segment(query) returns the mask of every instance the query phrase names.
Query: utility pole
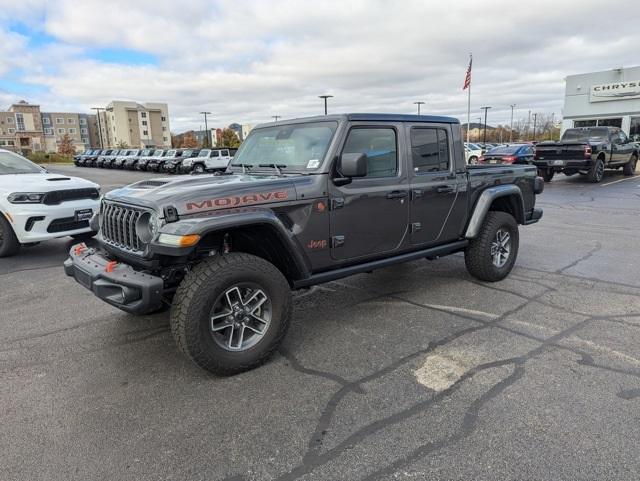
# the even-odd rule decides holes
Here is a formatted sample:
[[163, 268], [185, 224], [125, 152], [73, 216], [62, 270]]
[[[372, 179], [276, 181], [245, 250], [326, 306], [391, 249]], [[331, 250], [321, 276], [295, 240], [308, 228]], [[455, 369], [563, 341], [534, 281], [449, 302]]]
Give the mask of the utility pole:
[[206, 142], [206, 147], [210, 147], [211, 145], [211, 141], [208, 129], [207, 115], [211, 115], [211, 112], [205, 111], [203, 111], [199, 113], [204, 115]]
[[510, 133], [509, 142], [512, 143], [513, 141], [513, 126], [514, 110], [515, 104], [512, 104], [510, 105], [511, 109], [511, 114], [510, 129]]
[[552, 112], [551, 123], [549, 136], [549, 140], [552, 140], [553, 138], [553, 133], [555, 121], [555, 114], [556, 113]]
[[487, 145], [486, 144], [486, 140], [487, 122], [487, 111], [491, 108], [493, 107], [489, 106], [484, 106], [486, 107], [481, 107], [481, 110], [484, 110], [484, 127], [483, 140], [483, 144]]
[[417, 115], [420, 115], [421, 113], [421, 105], [425, 104], [425, 102], [421, 101], [417, 101], [413, 103], [417, 105]]
[[528, 113], [528, 118], [526, 126], [526, 137], [527, 141], [529, 139], [529, 135], [531, 119], [531, 110], [529, 110]]
[[277, 115], [273, 115], [272, 118], [273, 118], [276, 123], [281, 117], [282, 116]]
[[98, 129], [98, 133], [100, 145], [100, 149], [104, 149], [102, 134], [101, 128], [100, 115], [100, 110], [106, 110], [103, 108], [95, 107], [90, 109], [95, 110], [96, 110], [97, 121]]
[[534, 113], [533, 116], [534, 121], [533, 126], [533, 140], [535, 143], [536, 137], [536, 129], [537, 113]]
[[318, 97], [324, 100], [324, 115], [327, 115], [328, 112], [327, 107], [327, 99], [333, 97], [333, 95], [320, 95]]

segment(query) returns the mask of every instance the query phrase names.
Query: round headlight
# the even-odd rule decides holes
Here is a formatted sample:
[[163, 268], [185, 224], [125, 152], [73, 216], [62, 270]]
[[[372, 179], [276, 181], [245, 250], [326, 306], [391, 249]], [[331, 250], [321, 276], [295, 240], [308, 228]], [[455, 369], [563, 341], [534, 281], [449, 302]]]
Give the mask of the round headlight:
[[155, 213], [145, 212], [138, 219], [136, 223], [136, 228], [137, 234], [140, 240], [145, 244], [151, 242], [155, 236], [157, 232], [159, 227], [159, 223], [157, 215]]

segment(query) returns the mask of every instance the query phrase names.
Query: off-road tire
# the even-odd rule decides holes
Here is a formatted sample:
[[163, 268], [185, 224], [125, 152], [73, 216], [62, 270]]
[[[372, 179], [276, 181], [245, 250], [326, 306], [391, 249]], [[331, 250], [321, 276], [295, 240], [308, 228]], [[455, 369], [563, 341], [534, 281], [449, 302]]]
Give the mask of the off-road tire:
[[601, 182], [604, 176], [604, 162], [602, 158], [598, 158], [594, 163], [589, 170], [587, 174], [587, 181], [593, 183], [597, 183]]
[[203, 165], [198, 163], [193, 166], [193, 173], [197, 174], [201, 174], [205, 173], [205, 169]]
[[[199, 367], [218, 375], [231, 375], [254, 368], [264, 363], [276, 350], [287, 332], [292, 312], [292, 304], [290, 287], [284, 276], [274, 265], [259, 257], [244, 253], [230, 253], [203, 261], [192, 269], [182, 281], [176, 292], [171, 309], [170, 320], [172, 333], [180, 350]], [[254, 346], [242, 351], [232, 352], [224, 349], [217, 344], [210, 331], [210, 319], [212, 308], [217, 298], [229, 288], [241, 282], [251, 282], [259, 286], [268, 296], [272, 306], [272, 316], [264, 335]]]
[[538, 175], [543, 178], [543, 179], [545, 183], [551, 182], [555, 174], [554, 170], [548, 169], [539, 169], [538, 171]]
[[17, 254], [20, 249], [20, 244], [10, 224], [2, 213], [0, 213], [0, 257], [8, 257]]
[[[509, 274], [513, 267], [517, 257], [519, 242], [519, 235], [517, 222], [509, 213], [494, 211], [489, 211], [486, 216], [483, 224], [477, 237], [471, 240], [469, 245], [465, 251], [465, 264], [468, 271], [473, 277], [483, 281], [494, 282], [502, 280]], [[511, 237], [510, 254], [505, 263], [502, 267], [498, 267], [493, 264], [491, 253], [491, 245], [497, 233], [501, 229], [508, 231]]]
[[628, 163], [623, 166], [623, 174], [626, 176], [631, 176], [635, 174], [638, 158], [635, 154], [631, 157], [631, 158]]

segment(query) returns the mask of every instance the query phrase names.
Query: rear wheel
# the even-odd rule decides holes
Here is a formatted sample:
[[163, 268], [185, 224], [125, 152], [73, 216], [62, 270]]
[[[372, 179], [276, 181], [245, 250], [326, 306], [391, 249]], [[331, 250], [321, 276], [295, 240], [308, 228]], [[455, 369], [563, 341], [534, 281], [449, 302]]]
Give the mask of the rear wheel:
[[276, 267], [262, 258], [242, 253], [231, 253], [204, 261], [191, 270], [181, 283], [175, 295], [170, 318], [172, 333], [178, 345], [185, 355], [201, 368], [220, 375], [229, 375], [253, 368], [265, 362], [279, 346], [288, 328], [292, 307], [290, 287], [286, 279]]
[[633, 155], [629, 161], [628, 163], [623, 166], [623, 173], [625, 176], [629, 176], [634, 175], [634, 174], [636, 170], [638, 158], [636, 155]]
[[502, 280], [511, 272], [517, 256], [519, 244], [519, 237], [518, 226], [515, 220], [510, 214], [503, 212], [489, 211], [487, 215], [477, 238], [471, 240], [469, 245], [465, 251], [465, 262], [468, 272], [479, 280], [493, 282]]
[[20, 244], [11, 226], [3, 214], [0, 213], [0, 257], [6, 257], [14, 255], [18, 253], [20, 249]]
[[538, 169], [538, 175], [543, 178], [544, 182], [549, 182], [553, 179], [554, 175], [555, 174], [553, 170], [549, 169]]
[[587, 174], [587, 180], [593, 183], [597, 183], [601, 182], [604, 176], [604, 172], [605, 168], [604, 162], [602, 158], [598, 158], [595, 162], [591, 167]]

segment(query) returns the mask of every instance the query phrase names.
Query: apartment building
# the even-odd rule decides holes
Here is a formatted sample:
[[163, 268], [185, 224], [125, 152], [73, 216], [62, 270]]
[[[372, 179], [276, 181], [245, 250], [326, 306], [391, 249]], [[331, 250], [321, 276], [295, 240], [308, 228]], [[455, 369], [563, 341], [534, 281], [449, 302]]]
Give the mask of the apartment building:
[[81, 152], [90, 146], [88, 140], [88, 127], [86, 123], [86, 119], [83, 119], [83, 123], [80, 122], [80, 114], [76, 113], [60, 112], [49, 112], [41, 114], [45, 144], [45, 150], [48, 152], [56, 152], [64, 136], [68, 135], [76, 151]]
[[129, 101], [113, 101], [100, 111], [97, 121], [100, 136], [104, 147], [116, 147], [122, 145], [138, 148], [151, 147], [167, 148], [171, 147], [171, 140], [168, 107], [166, 103], [140, 103]]
[[30, 104], [23, 100], [15, 104], [11, 105], [7, 111], [0, 112], [0, 148], [3, 148], [21, 152], [25, 154], [36, 151], [42, 151], [44, 148], [44, 141], [40, 109], [38, 105]]

